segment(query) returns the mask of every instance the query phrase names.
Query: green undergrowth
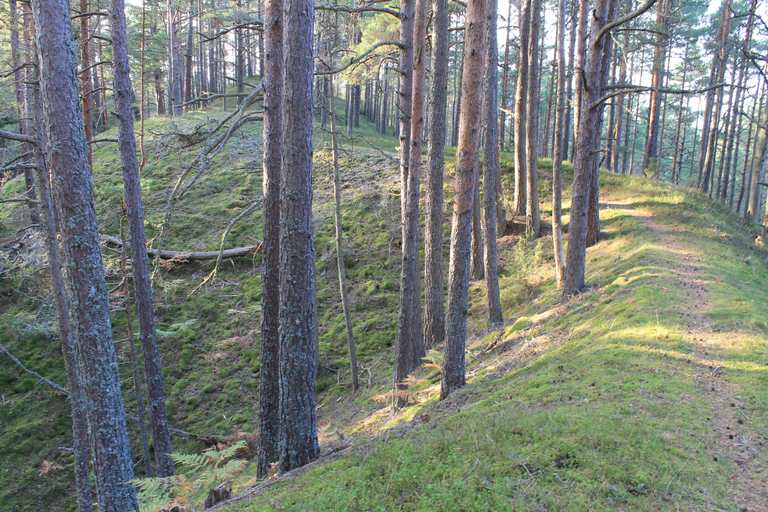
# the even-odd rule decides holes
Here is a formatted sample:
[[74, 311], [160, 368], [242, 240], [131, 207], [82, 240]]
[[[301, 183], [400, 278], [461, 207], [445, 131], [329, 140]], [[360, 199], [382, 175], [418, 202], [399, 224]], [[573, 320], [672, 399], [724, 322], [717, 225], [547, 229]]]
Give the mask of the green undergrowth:
[[[435, 395], [410, 408], [387, 420], [394, 428], [359, 442], [343, 454], [297, 478], [273, 486], [224, 510], [300, 510], [356, 510], [739, 510], [737, 454], [723, 447], [719, 427], [754, 436], [754, 463], [765, 468], [764, 444], [768, 417], [766, 293], [763, 281], [768, 269], [765, 252], [751, 242], [752, 227], [698, 193], [650, 181], [607, 173], [602, 176], [602, 237], [587, 253], [588, 290], [562, 304], [551, 278], [551, 257], [533, 241], [512, 260], [550, 269], [548, 279], [528, 272], [531, 300], [507, 308], [508, 325], [500, 332], [473, 338], [467, 352], [469, 383], [445, 402], [437, 404]], [[700, 302], [691, 297], [690, 280], [682, 273], [692, 261], [706, 296]], [[502, 280], [502, 294], [512, 283], [510, 275]]]

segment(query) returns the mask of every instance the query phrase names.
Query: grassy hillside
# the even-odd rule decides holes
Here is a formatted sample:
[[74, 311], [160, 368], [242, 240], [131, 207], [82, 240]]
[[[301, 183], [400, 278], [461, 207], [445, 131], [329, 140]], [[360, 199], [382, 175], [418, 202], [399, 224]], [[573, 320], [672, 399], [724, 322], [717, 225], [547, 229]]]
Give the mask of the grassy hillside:
[[[313, 469], [248, 494], [249, 481], [242, 481], [242, 500], [222, 510], [302, 510], [364, 510], [767, 510], [766, 421], [768, 417], [766, 252], [753, 244], [748, 227], [721, 207], [696, 193], [637, 178], [606, 174], [602, 176], [604, 237], [588, 254], [589, 291], [562, 304], [553, 285], [547, 247], [528, 279], [531, 299], [510, 318], [507, 329], [475, 337], [467, 353], [471, 376], [466, 388], [441, 404], [437, 377], [427, 371], [418, 377], [424, 388], [418, 404], [396, 415], [381, 410], [376, 418], [356, 416], [358, 423], [332, 420], [342, 433], [366, 432], [364, 436]], [[517, 279], [512, 261], [520, 268], [536, 251], [519, 244], [505, 267], [504, 289]]]
[[[764, 484], [763, 426], [766, 418], [764, 359], [768, 316], [765, 253], [750, 240], [750, 226], [698, 194], [653, 182], [607, 174], [603, 176], [603, 238], [588, 254], [589, 291], [562, 304], [553, 281], [551, 238], [546, 221], [541, 239], [521, 242], [515, 223], [500, 240], [501, 292], [507, 325], [499, 332], [486, 332], [483, 284], [473, 282], [470, 292], [469, 386], [439, 405], [439, 352], [412, 378], [412, 405], [394, 416], [387, 407], [394, 353], [400, 265], [399, 180], [391, 160], [395, 139], [377, 137], [364, 129], [365, 139], [346, 140], [342, 164], [344, 252], [364, 389], [352, 395], [335, 263], [330, 157], [326, 134], [316, 131], [315, 234], [321, 362], [318, 380], [321, 445], [330, 454], [299, 474], [276, 480], [227, 510], [311, 509], [318, 510], [456, 509], [584, 510], [591, 509], [761, 509], [746, 497]], [[172, 427], [193, 433], [192, 438], [174, 437], [175, 449], [191, 454], [207, 447], [194, 435], [222, 437], [255, 430], [257, 423], [260, 305], [260, 257], [223, 261], [212, 284], [196, 288], [213, 269], [213, 262], [164, 264], [156, 270], [155, 297]], [[2, 356], [0, 362], [0, 501], [7, 510], [74, 510], [71, 464], [68, 403]], [[260, 126], [255, 123], [233, 138], [177, 203], [163, 237], [164, 250], [216, 250], [227, 225], [261, 195]], [[40, 241], [28, 236], [0, 265], [0, 340], [30, 368], [61, 384], [64, 378]], [[174, 149], [223, 115], [211, 112], [186, 116], [169, 127], [167, 119], [150, 119], [143, 184], [149, 236], [159, 234], [170, 192], [179, 174], [192, 162], [196, 148]], [[94, 153], [94, 173], [101, 232], [117, 237], [120, 231], [122, 176], [114, 145], [101, 144]], [[128, 413], [136, 414], [122, 295], [112, 293], [113, 319]], [[248, 237], [261, 238], [261, 213], [257, 211], [231, 227], [226, 247], [252, 245]], [[0, 207], [2, 254], [22, 235], [21, 207]], [[122, 280], [118, 254], [104, 251], [111, 289]], [[255, 467], [234, 480], [236, 493], [244, 497], [254, 483]], [[541, 187], [545, 211], [549, 203], [548, 162], [543, 160]], [[22, 188], [19, 179], [2, 188], [2, 197], [10, 197]], [[504, 161], [505, 185], [510, 185], [511, 163]], [[128, 425], [139, 453], [135, 422]], [[449, 166], [445, 200], [452, 197]]]

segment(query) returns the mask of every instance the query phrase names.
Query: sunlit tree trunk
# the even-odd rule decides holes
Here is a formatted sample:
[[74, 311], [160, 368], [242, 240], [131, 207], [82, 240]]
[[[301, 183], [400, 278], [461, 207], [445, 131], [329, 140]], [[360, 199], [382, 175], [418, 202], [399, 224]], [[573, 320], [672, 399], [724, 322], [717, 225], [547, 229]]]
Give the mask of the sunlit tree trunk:
[[479, 163], [478, 156], [480, 141], [480, 121], [485, 35], [485, 0], [469, 0], [465, 33], [464, 70], [462, 84], [464, 103], [460, 121], [454, 193], [454, 206], [452, 226], [446, 342], [442, 371], [441, 400], [465, 384], [465, 357], [471, 241], [473, 198], [473, 181], [476, 174], [474, 169]]
[[514, 140], [515, 148], [515, 184], [513, 200], [513, 207], [514, 215], [518, 216], [526, 214], [527, 172], [528, 160], [526, 150], [527, 117], [528, 113], [527, 104], [527, 94], [532, 85], [528, 83], [529, 74], [528, 70], [529, 62], [530, 29], [531, 11], [530, 0], [520, 0], [522, 7], [520, 13], [520, 46], [517, 70], [518, 75], [515, 96]]
[[427, 183], [427, 214], [425, 245], [425, 293], [424, 338], [425, 349], [431, 348], [444, 341], [445, 331], [444, 280], [443, 263], [443, 195], [444, 153], [446, 134], [448, 40], [449, 13], [447, 0], [434, 0], [432, 74], [429, 115], [429, 134], [427, 161], [428, 168]]
[[411, 75], [411, 106], [407, 140], [410, 147], [400, 149], [410, 154], [400, 160], [407, 162], [404, 187], [405, 199], [403, 219], [402, 267], [400, 285], [400, 298], [398, 322], [398, 336], [395, 360], [395, 385], [393, 393], [393, 403], [395, 408], [403, 407], [407, 402], [407, 395], [404, 381], [408, 374], [419, 365], [425, 354], [421, 321], [418, 233], [420, 170], [420, 162], [424, 124], [425, 87], [427, 54], [426, 43], [427, 23], [429, 0], [416, 0], [411, 36], [413, 43]]
[[482, 221], [485, 247], [484, 262], [486, 293], [488, 308], [488, 328], [499, 327], [503, 323], [498, 276], [497, 233], [497, 200], [496, 196], [499, 160], [499, 146], [497, 142], [497, 117], [498, 59], [497, 34], [498, 0], [486, 0], [486, 43], [483, 113], [482, 124], [485, 128], [483, 180], [483, 217]]

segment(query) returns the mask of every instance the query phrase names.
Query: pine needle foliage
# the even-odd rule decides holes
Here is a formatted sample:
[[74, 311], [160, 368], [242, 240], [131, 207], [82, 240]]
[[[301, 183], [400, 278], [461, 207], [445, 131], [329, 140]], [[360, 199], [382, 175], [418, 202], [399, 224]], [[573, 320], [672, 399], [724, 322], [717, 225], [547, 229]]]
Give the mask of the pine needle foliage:
[[215, 487], [225, 482], [242, 471], [247, 464], [246, 460], [233, 458], [238, 450], [246, 447], [246, 441], [242, 440], [220, 451], [211, 450], [196, 454], [171, 454], [178, 474], [168, 477], [159, 477], [136, 479], [133, 483], [137, 486], [141, 512], [154, 512], [164, 509], [169, 509], [175, 506], [193, 508], [191, 502], [199, 492]]

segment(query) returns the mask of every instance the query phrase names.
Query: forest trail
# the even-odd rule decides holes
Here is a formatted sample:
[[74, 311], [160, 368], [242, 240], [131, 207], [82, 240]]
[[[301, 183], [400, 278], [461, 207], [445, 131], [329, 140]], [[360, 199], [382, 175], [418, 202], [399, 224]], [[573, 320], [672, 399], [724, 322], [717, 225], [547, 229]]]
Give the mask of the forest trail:
[[702, 397], [708, 402], [711, 437], [702, 443], [714, 460], [724, 459], [732, 461], [736, 468], [730, 477], [732, 485], [730, 499], [741, 512], [768, 510], [768, 469], [759, 456], [765, 449], [761, 436], [743, 404], [740, 390], [736, 385], [721, 377], [724, 370], [711, 355], [728, 344], [733, 332], [714, 330], [706, 315], [713, 310], [710, 288], [723, 278], [718, 277], [714, 283], [706, 277], [703, 267], [707, 257], [689, 244], [671, 228], [658, 222], [650, 212], [630, 204], [613, 204], [609, 206], [621, 208], [636, 218], [653, 233], [670, 258], [670, 268], [669, 285], [685, 290], [686, 301], [678, 306], [681, 313], [687, 320], [687, 330], [683, 333], [688, 343], [690, 362], [698, 367], [696, 372], [697, 388], [702, 387]]

